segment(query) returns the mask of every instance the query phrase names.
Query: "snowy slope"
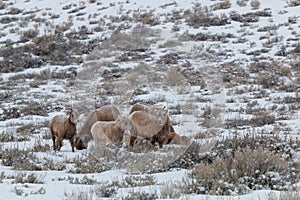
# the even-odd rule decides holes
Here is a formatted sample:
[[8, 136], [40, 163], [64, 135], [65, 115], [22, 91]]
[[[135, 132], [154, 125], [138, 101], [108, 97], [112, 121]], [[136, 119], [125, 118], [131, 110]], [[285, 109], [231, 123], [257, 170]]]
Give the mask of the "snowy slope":
[[[157, 173], [148, 173], [145, 169], [136, 174], [137, 165], [125, 163], [136, 157], [135, 163], [143, 163], [143, 159], [149, 157], [159, 158], [151, 164], [159, 166], [164, 160], [168, 164], [185, 153], [186, 147], [171, 145], [161, 150], [138, 154], [121, 149], [116, 150], [113, 158], [107, 162], [98, 157], [98, 164], [114, 164], [110, 169], [97, 171], [98, 165], [87, 167], [88, 173], [74, 173], [89, 164], [89, 150], [71, 152], [69, 144], [66, 139], [60, 152], [53, 152], [48, 123], [53, 116], [60, 114], [64, 115], [72, 105], [82, 113], [78, 127], [80, 128], [88, 112], [98, 106], [109, 103], [116, 104], [124, 115], [128, 113], [134, 101], [149, 102], [157, 107], [167, 106], [176, 132], [202, 143], [203, 147], [200, 152], [204, 154], [211, 150], [206, 145], [215, 140], [250, 134], [256, 135], [273, 134], [294, 139], [296, 145], [292, 152], [295, 161], [299, 160], [300, 111], [299, 106], [299, 49], [299, 6], [290, 6], [292, 1], [278, 0], [271, 3], [266, 0], [251, 1], [179, 0], [174, 1], [110, 0], [103, 1], [61, 0], [8, 0], [0, 2], [0, 46], [8, 52], [1, 52], [0, 57], [1, 67], [12, 65], [19, 59], [9, 60], [9, 48], [15, 49], [36, 44], [35, 37], [22, 42], [22, 36], [29, 30], [38, 31], [37, 37], [56, 35], [60, 27], [69, 27], [61, 33], [64, 39], [80, 41], [82, 46], [91, 44], [86, 52], [72, 50], [74, 57], [84, 59], [70, 64], [53, 64], [51, 58], [43, 57], [37, 53], [24, 53], [34, 59], [47, 60], [41, 65], [13, 72], [0, 74], [0, 118], [0, 149], [7, 153], [12, 149], [33, 151], [35, 158], [29, 163], [42, 168], [38, 170], [16, 170], [11, 166], [3, 164], [7, 158], [5, 154], [0, 155], [0, 199], [101, 199], [99, 190], [104, 190], [106, 185], [116, 181], [124, 185], [116, 187], [115, 194], [108, 199], [121, 199], [139, 192], [156, 193], [160, 199], [168, 184], [176, 191], [194, 168], [174, 168]], [[254, 190], [244, 195], [226, 196], [179, 193], [175, 198], [186, 199], [269, 199], [271, 195], [279, 197], [280, 191], [265, 188], [260, 190]], [[212, 19], [219, 20], [224, 18], [227, 23], [223, 25], [201, 25], [197, 27], [197, 19], [193, 21], [189, 16], [195, 17], [197, 7], [212, 18], [202, 23], [210, 23]], [[125, 185], [126, 177], [137, 178], [140, 185]], [[220, 3], [230, 3], [229, 8], [212, 10]], [[154, 179], [154, 183], [140, 184], [146, 175]], [[234, 16], [245, 18], [258, 21], [250, 22], [235, 20]], [[36, 182], [30, 183], [29, 179], [32, 174], [36, 177]], [[259, 7], [255, 10], [251, 3], [259, 2]], [[145, 94], [135, 94], [140, 88]], [[25, 181], [19, 181], [17, 177], [24, 177]], [[274, 118], [270, 123], [264, 118]], [[244, 2], [246, 6], [241, 6], [237, 2]], [[283, 48], [285, 55], [278, 54]], [[82, 34], [83, 30], [88, 30], [88, 34]], [[41, 150], [34, 151], [38, 145]], [[270, 16], [262, 16], [259, 12]], [[27, 154], [22, 159], [27, 160]]]

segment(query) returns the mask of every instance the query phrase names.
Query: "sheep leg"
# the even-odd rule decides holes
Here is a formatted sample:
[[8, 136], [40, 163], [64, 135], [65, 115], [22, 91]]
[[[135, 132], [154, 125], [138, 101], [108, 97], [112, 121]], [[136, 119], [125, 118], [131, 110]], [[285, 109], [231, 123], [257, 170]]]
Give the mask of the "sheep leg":
[[137, 138], [136, 136], [132, 136], [130, 137], [130, 141], [129, 145], [132, 146], [133, 146]]
[[159, 148], [162, 148], [163, 147], [163, 143], [164, 139], [161, 137], [163, 136], [159, 136], [157, 140], [157, 142], [159, 146]]
[[157, 142], [159, 143], [159, 148], [162, 148], [163, 146], [163, 142], [161, 141]]
[[62, 137], [58, 137], [57, 141], [58, 145], [58, 150], [59, 152], [62, 146], [63, 137], [62, 139]]
[[55, 140], [56, 142], [56, 138], [57, 137], [53, 136], [52, 135], [53, 147], [54, 152], [56, 149], [56, 145]]
[[72, 148], [72, 152], [74, 152], [74, 138], [72, 138], [69, 140]]

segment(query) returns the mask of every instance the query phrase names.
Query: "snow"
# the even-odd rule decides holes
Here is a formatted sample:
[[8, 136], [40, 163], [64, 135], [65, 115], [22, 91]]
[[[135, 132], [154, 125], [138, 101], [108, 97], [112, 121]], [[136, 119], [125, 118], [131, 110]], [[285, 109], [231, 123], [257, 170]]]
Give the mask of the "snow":
[[[175, 130], [185, 136], [193, 136], [198, 133], [208, 130], [201, 126], [198, 117], [207, 107], [219, 108], [222, 112], [215, 117], [222, 122], [229, 120], [247, 120], [254, 118], [252, 114], [238, 112], [226, 112], [230, 109], [234, 110], [247, 107], [248, 100], [257, 102], [257, 108], [272, 108], [275, 99], [281, 100], [285, 97], [296, 97], [296, 92], [273, 92], [269, 90], [269, 99], [262, 98], [254, 99], [255, 91], [262, 89], [257, 84], [254, 92], [245, 94], [229, 94], [231, 89], [225, 88], [222, 77], [216, 69], [224, 63], [243, 59], [245, 63], [250, 63], [253, 58], [243, 53], [262, 49], [265, 42], [274, 37], [282, 37], [282, 41], [271, 47], [267, 53], [261, 55], [272, 57], [280, 48], [282, 44], [287, 45], [289, 50], [293, 49], [293, 45], [298, 42], [288, 41], [288, 38], [299, 37], [299, 23], [285, 25], [290, 17], [296, 17], [299, 22], [299, 7], [288, 7], [288, 1], [280, 0], [272, 2], [265, 0], [260, 0], [260, 6], [259, 10], [268, 9], [272, 12], [272, 17], [260, 17], [259, 23], [254, 23], [249, 26], [242, 27], [240, 22], [230, 21], [232, 23], [225, 26], [214, 26], [197, 28], [192, 28], [185, 23], [179, 24], [180, 28], [179, 32], [172, 32], [174, 23], [167, 22], [151, 27], [160, 31], [159, 41], [151, 46], [155, 48], [169, 40], [177, 40], [176, 35], [185, 33], [194, 34], [200, 33], [217, 34], [228, 33], [233, 34], [236, 38], [229, 38], [227, 43], [207, 41], [189, 41], [183, 42], [182, 46], [177, 46], [173, 48], [155, 49], [156, 55], [152, 56], [158, 58], [168, 52], [176, 52], [181, 51], [194, 58], [191, 64], [197, 69], [211, 74], [205, 79], [215, 78], [207, 82], [207, 91], [189, 86], [186, 93], [180, 96], [173, 87], [168, 86], [167, 90], [161, 87], [153, 88], [148, 86], [144, 89], [151, 91], [148, 95], [139, 95], [140, 100], [147, 99], [153, 100], [161, 98], [166, 100], [155, 105], [160, 107], [174, 105], [183, 105], [187, 107], [192, 103], [188, 101], [191, 95], [203, 97], [207, 96], [212, 101], [197, 104], [197, 108], [185, 108], [181, 110], [194, 115], [189, 115], [183, 112], [170, 117], [177, 123]], [[140, 11], [140, 13], [151, 10], [160, 17], [161, 21], [167, 16], [162, 14], [170, 13], [174, 10], [181, 10], [192, 9], [196, 3], [209, 6], [219, 1], [207, 0], [203, 1], [171, 0], [166, 1], [156, 0], [151, 1], [137, 0], [111, 0], [101, 1], [101, 6], [80, 0], [45, 0], [11, 1], [2, 1], [12, 3], [14, 7], [28, 11], [42, 10], [36, 13], [37, 17], [45, 18], [55, 24], [62, 24], [72, 21], [73, 25], [71, 29], [76, 30], [80, 27], [85, 26], [94, 27], [87, 20], [89, 14], [98, 14], [88, 20], [99, 20], [103, 18], [105, 24], [103, 32], [93, 34], [90, 38], [102, 38], [109, 37], [112, 32], [107, 26], [111, 21], [108, 16], [119, 16], [127, 12]], [[98, 182], [105, 183], [115, 180], [122, 180], [131, 174], [123, 169], [112, 169], [101, 173], [85, 174], [72, 174], [67, 172], [73, 165], [65, 164], [68, 170], [58, 171], [51, 170], [45, 171], [26, 171], [27, 174], [34, 173], [39, 177], [43, 177], [42, 184], [17, 184], [13, 183], [14, 178], [4, 178], [1, 184], [1, 172], [7, 177], [22, 173], [0, 164], [0, 199], [65, 199], [73, 194], [84, 192], [88, 193], [97, 186], [93, 185], [71, 184], [68, 180], [69, 176], [80, 179], [85, 176], [94, 179]], [[42, 85], [24, 92], [24, 98], [29, 98], [31, 94], [31, 100], [39, 102], [57, 102], [67, 99], [75, 102], [73, 93], [66, 87], [67, 81], [49, 80], [46, 85]], [[119, 188], [116, 197], [121, 199], [133, 191], [139, 191], [154, 192], [159, 191], [161, 186], [169, 182], [180, 183], [190, 170], [180, 169], [173, 169], [167, 172], [151, 174], [157, 181], [157, 185], [129, 188]], [[0, 133], [11, 132], [16, 135], [16, 128], [22, 125], [45, 122], [49, 121], [54, 115], [65, 115], [65, 110], [51, 112], [45, 117], [33, 115], [0, 121]], [[194, 194], [181, 196], [180, 199], [205, 199], [213, 200], [217, 199], [228, 200], [268, 199], [269, 195], [280, 196], [280, 191], [258, 190], [245, 195], [228, 196], [198, 195]], [[19, 26], [17, 21], [12, 23], [18, 29], [16, 33], [11, 33], [9, 28], [4, 24], [0, 24], [1, 31], [7, 35], [0, 37], [1, 47], [6, 40], [18, 41], [22, 31], [38, 27], [40, 36], [52, 29], [44, 24], [38, 24], [33, 21], [29, 21], [26, 27]], [[35, 154], [40, 160], [47, 158], [52, 159], [57, 163], [88, 155], [88, 150], [71, 153], [69, 143], [66, 139], [60, 152], [39, 152]], [[290, 119], [282, 121], [286, 126], [291, 137], [299, 137], [300, 129], [300, 110], [295, 113], [291, 113]], [[64, 66], [46, 65], [37, 69], [27, 69], [17, 74], [21, 75], [30, 74], [39, 74], [47, 69], [49, 73], [59, 70], [66, 70], [72, 67], [83, 71], [84, 67], [75, 65]], [[36, 135], [30, 135], [30, 141], [21, 142], [4, 142], [0, 144], [4, 149], [18, 147], [22, 149], [29, 149], [33, 147], [36, 141], [40, 140], [44, 133]], [[242, 14], [252, 12], [249, 1], [245, 7], [240, 7], [235, 0], [231, 0], [232, 5], [229, 9], [213, 11], [218, 16], [224, 13], [228, 14], [232, 11]], [[232, 54], [219, 58], [216, 65], [209, 64], [209, 60], [197, 55], [205, 53], [212, 58], [216, 56], [210, 52], [226, 51], [230, 50]], [[241, 135], [253, 132], [258, 132], [266, 130], [271, 131], [275, 128], [272, 124], [261, 127], [250, 127], [239, 132]], [[273, 32], [257, 32], [260, 27], [279, 25], [275, 36]], [[124, 62], [117, 65], [121, 69], [133, 69], [140, 63], [134, 62]], [[81, 11], [85, 20], [81, 20], [74, 14], [67, 13], [71, 10], [85, 6]], [[17, 73], [1, 73], [0, 81], [7, 82]], [[36, 99], [33, 94], [50, 95], [54, 99]], [[3, 104], [0, 113], [4, 113], [3, 108], [7, 108], [22, 100]], [[216, 132], [222, 132], [222, 136], [230, 136], [230, 130], [220, 130], [216, 126]], [[293, 152], [294, 159], [300, 161], [300, 152]], [[236, 40], [243, 37], [247, 39], [245, 43], [235, 43]], [[99, 61], [113, 61], [115, 58], [100, 58]], [[15, 193], [17, 189], [23, 190], [21, 197]], [[51, 19], [50, 15], [59, 14], [59, 18]], [[2, 9], [0, 13], [5, 17], [7, 9]], [[234, 99], [234, 104], [225, 102], [230, 98]], [[39, 188], [44, 188], [44, 194], [38, 194]], [[42, 144], [49, 144], [52, 148], [52, 141], [48, 140]], [[62, 8], [67, 5], [72, 5], [68, 11]], [[277, 60], [287, 60], [290, 58], [282, 57]], [[117, 102], [117, 100], [110, 97], [111, 102]], [[91, 84], [91, 87], [96, 86], [96, 81]], [[239, 89], [244, 89], [246, 85], [241, 85]], [[267, 36], [267, 39], [259, 39], [263, 36]], [[101, 81], [103, 77], [98, 77], [97, 81]], [[127, 112], [128, 107], [121, 111]], [[17, 17], [23, 17], [20, 12]], [[95, 97], [88, 94], [90, 99]], [[291, 79], [285, 81], [293, 83]], [[134, 27], [142, 24], [133, 24]], [[246, 67], [244, 63], [240, 68]], [[21, 89], [26, 87], [21, 84]], [[220, 92], [214, 91], [220, 88]], [[287, 12], [282, 14], [282, 10]]]

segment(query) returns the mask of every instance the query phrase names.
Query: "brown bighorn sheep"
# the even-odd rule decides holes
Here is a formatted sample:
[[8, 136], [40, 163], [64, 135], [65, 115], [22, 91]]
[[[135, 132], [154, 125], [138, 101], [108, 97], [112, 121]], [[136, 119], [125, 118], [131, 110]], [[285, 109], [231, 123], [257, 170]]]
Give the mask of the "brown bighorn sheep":
[[[158, 142], [161, 149], [162, 145], [163, 144], [167, 144], [168, 138], [167, 136], [171, 133], [175, 133], [175, 131], [171, 123], [169, 116], [168, 115], [165, 124], [157, 134], [156, 134], [152, 136], [154, 137], [147, 139], [152, 141], [151, 142], [153, 145], [156, 142]], [[161, 114], [161, 112], [162, 108], [152, 108], [147, 105], [141, 103], [137, 103], [133, 105], [130, 111], [130, 114], [134, 112], [135, 111], [144, 111], [156, 116]], [[134, 141], [135, 140], [134, 137], [130, 140]]]
[[170, 126], [165, 124], [168, 122], [168, 111], [165, 109], [157, 109], [156, 108], [155, 113], [153, 109], [150, 114], [150, 112], [140, 111], [134, 111], [134, 112], [130, 114], [129, 119], [131, 120], [132, 126], [130, 140], [129, 146], [133, 146], [137, 138], [143, 138], [148, 140], [154, 145], [157, 141], [159, 144], [160, 149], [163, 145], [164, 141], [168, 140], [168, 134], [171, 132], [168, 130], [164, 130], [165, 126], [167, 128]]
[[[72, 152], [74, 152], [74, 137], [76, 134], [76, 125], [78, 121], [79, 117], [79, 113], [76, 109], [72, 109], [68, 117], [60, 116], [54, 116], [50, 122], [50, 130], [52, 138], [53, 144], [53, 149], [56, 150], [56, 149], [60, 150], [62, 146], [62, 143], [63, 139], [69, 139], [72, 148]], [[57, 139], [57, 146], [56, 143], [56, 137]]]
[[114, 144], [119, 145], [121, 144], [123, 140], [124, 132], [128, 130], [128, 131], [132, 129], [131, 121], [127, 118], [129, 117], [119, 116], [116, 121], [98, 121], [92, 126], [91, 131], [94, 141], [95, 144], [99, 144], [105, 142], [113, 143]]
[[119, 110], [116, 106], [112, 105], [106, 105], [89, 113], [83, 125], [79, 131], [75, 138], [75, 148], [79, 150], [86, 149], [87, 147], [88, 142], [93, 138], [91, 132], [91, 128], [95, 122], [100, 121], [115, 121], [118, 117], [120, 115], [120, 111]]

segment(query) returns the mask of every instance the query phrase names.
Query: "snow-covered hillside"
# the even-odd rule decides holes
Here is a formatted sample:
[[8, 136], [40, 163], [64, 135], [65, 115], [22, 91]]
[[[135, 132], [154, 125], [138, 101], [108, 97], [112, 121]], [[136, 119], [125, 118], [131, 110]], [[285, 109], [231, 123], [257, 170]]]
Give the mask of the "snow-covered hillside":
[[[284, 199], [299, 198], [299, 191], [300, 157], [300, 96], [300, 35], [299, 12], [300, 0], [279, 0], [272, 2], [265, 0], [170, 0], [165, 1], [119, 0], [71, 0], [1, 0], [0, 5], [0, 103], [0, 187], [1, 199], [41, 199], [158, 199]], [[135, 102], [142, 102], [154, 107], [167, 107], [176, 133], [191, 138], [191, 145], [167, 144], [161, 149], [144, 144], [132, 150], [128, 148], [128, 137], [126, 134], [123, 147], [89, 145], [89, 150], [77, 150], [72, 154], [69, 142], [65, 140], [61, 151], [53, 151], [48, 121], [55, 115], [66, 115], [71, 108], [77, 108], [81, 114], [77, 129], [82, 127], [88, 113], [106, 104], [115, 104], [123, 115], [128, 115], [130, 109]]]

